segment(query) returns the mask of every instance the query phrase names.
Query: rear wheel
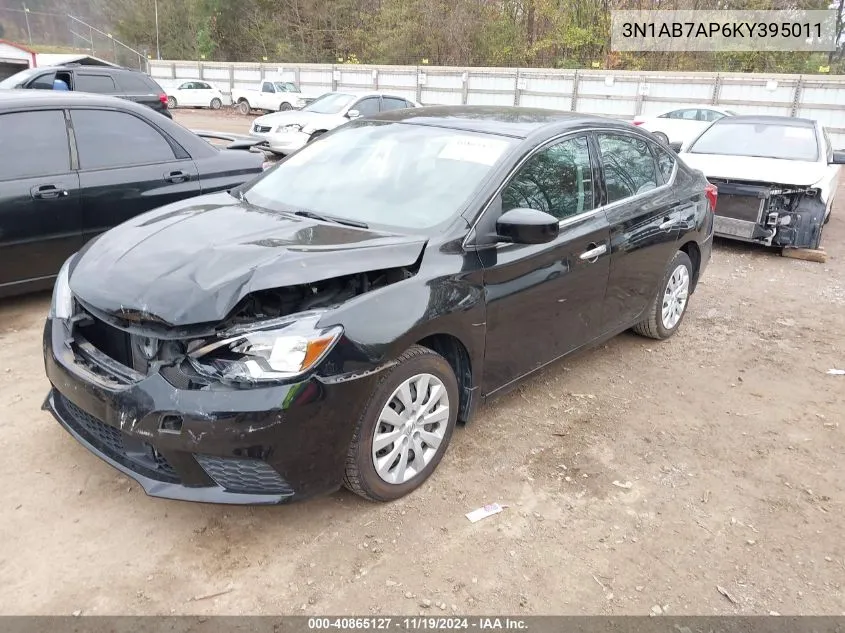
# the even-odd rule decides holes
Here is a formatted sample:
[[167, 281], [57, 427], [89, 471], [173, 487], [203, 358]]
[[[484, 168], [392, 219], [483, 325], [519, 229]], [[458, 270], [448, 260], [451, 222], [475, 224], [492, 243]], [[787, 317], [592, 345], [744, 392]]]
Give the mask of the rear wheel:
[[217, 98], [213, 98], [210, 103], [210, 108], [214, 110], [220, 109], [222, 107], [222, 103], [221, 99]]
[[442, 356], [427, 348], [415, 345], [402, 354], [393, 368], [384, 372], [358, 422], [347, 455], [344, 484], [351, 491], [373, 501], [391, 501], [406, 495], [421, 485], [437, 467], [449, 444], [457, 418], [459, 399], [457, 380], [450, 365]]
[[293, 109], [292, 105], [290, 103], [286, 102], [282, 102], [280, 105], [279, 110], [282, 111], [287, 111]]
[[653, 134], [659, 141], [665, 145], [669, 146], [669, 140], [668, 136], [664, 133], [660, 132], [654, 132]]
[[672, 336], [678, 329], [686, 312], [693, 274], [692, 262], [687, 254], [682, 251], [678, 251], [667, 267], [663, 277], [659, 291], [643, 320], [632, 328], [635, 332], [646, 337], [657, 339], [666, 339]]
[[175, 97], [169, 96], [167, 99], [167, 104], [169, 109], [174, 109], [178, 106], [176, 98]]
[[238, 109], [241, 114], [248, 115], [251, 109], [249, 102], [245, 99], [243, 99], [238, 102]]

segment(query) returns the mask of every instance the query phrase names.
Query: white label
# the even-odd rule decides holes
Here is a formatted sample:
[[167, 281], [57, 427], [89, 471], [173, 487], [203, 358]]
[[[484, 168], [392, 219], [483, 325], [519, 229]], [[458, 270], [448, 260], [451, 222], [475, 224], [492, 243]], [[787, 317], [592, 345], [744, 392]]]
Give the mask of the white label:
[[784, 138], [813, 140], [814, 134], [813, 129], [787, 126], [783, 128], [783, 134]]
[[645, 96], [649, 95], [650, 88], [649, 84], [640, 84], [639, 89], [639, 93], [641, 96]]
[[418, 74], [418, 84], [423, 86], [426, 82], [426, 75], [423, 71]]
[[470, 512], [465, 515], [470, 522], [474, 523], [488, 517], [501, 512], [503, 509], [497, 502], [492, 504], [489, 504]]
[[606, 76], [604, 80], [605, 85], [609, 87], [614, 85], [615, 81], [614, 77], [612, 76]]
[[280, 76], [283, 75], [284, 71], [284, 67], [278, 67], [277, 71]]
[[339, 70], [334, 70], [333, 73], [333, 77], [334, 81], [340, 81], [341, 79], [341, 71]]
[[487, 165], [493, 165], [499, 158], [508, 146], [508, 142], [495, 139], [470, 136], [460, 136], [447, 141], [439, 153], [438, 158], [448, 159], [466, 162], [472, 162]]
[[778, 82], [775, 80], [768, 80], [766, 84], [766, 89], [770, 91], [772, 91], [776, 90], [778, 86]]
[[517, 89], [520, 90], [525, 90], [527, 86], [527, 81], [525, 78], [521, 77], [517, 79]]

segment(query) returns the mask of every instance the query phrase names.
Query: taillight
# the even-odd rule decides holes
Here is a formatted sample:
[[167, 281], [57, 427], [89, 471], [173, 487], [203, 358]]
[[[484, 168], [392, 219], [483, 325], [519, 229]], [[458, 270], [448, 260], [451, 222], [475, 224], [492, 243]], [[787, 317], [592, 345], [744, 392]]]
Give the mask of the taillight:
[[270, 161], [264, 161], [262, 164], [262, 170], [266, 170], [272, 167], [275, 163]]
[[634, 126], [638, 126], [642, 124], [643, 122], [644, 121], [639, 121], [635, 120], [632, 122]]
[[162, 92], [159, 96], [159, 100], [166, 108], [168, 105], [168, 98], [166, 94]]
[[717, 202], [718, 192], [718, 188], [713, 184], [708, 182], [705, 188], [705, 194], [707, 198], [712, 210], [715, 211]]

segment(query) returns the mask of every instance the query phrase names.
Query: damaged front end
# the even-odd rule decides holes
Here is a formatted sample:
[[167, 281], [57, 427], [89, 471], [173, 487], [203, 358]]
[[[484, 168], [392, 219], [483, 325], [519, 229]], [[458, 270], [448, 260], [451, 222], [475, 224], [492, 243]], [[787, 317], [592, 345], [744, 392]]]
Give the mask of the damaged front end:
[[819, 248], [826, 207], [817, 188], [780, 184], [709, 178], [718, 188], [719, 194], [714, 223], [714, 231], [717, 235], [776, 247]]

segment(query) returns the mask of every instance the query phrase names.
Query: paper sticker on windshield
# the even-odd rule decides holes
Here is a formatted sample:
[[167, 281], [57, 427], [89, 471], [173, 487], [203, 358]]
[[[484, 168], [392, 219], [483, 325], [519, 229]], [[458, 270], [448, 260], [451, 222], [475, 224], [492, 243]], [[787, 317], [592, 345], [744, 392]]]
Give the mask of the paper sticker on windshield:
[[784, 137], [786, 138], [807, 139], [812, 138], [813, 132], [812, 130], [805, 128], [788, 126], [784, 128]]
[[502, 140], [472, 136], [462, 136], [449, 139], [439, 153], [438, 158], [477, 163], [487, 165], [493, 165], [505, 151], [508, 146], [508, 142]]

